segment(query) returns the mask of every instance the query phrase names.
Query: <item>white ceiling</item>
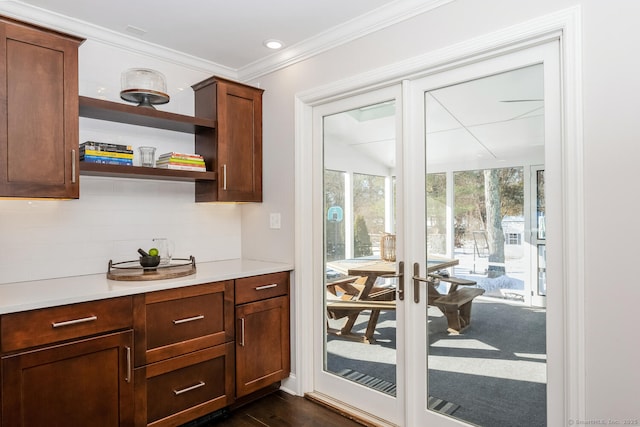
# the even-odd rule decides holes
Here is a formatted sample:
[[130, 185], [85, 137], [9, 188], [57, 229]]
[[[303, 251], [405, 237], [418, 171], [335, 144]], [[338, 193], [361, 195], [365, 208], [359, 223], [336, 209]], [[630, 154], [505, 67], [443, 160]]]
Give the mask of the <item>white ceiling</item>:
[[294, 0], [119, 0], [99, 1], [77, 0], [3, 0], [1, 8], [27, 6], [40, 8], [86, 24], [91, 24], [108, 30], [180, 52], [236, 70], [241, 69], [274, 54], [273, 50], [267, 49], [262, 42], [268, 39], [279, 39], [286, 45], [282, 51], [299, 51], [304, 44], [319, 48], [312, 42], [333, 33], [349, 41], [345, 33], [362, 31], [366, 27], [370, 30], [378, 25], [390, 25], [396, 19], [405, 19], [413, 13], [421, 13], [437, 0], [334, 0], [308, 1]]
[[450, 163], [463, 153], [467, 161], [474, 161], [480, 163], [518, 163], [525, 159], [532, 161], [542, 161], [544, 153], [544, 108], [543, 65], [539, 64], [432, 91], [425, 95], [427, 110], [426, 122], [427, 132], [427, 156], [431, 165]]
[[[425, 119], [428, 166], [433, 170], [446, 170], [461, 164], [494, 165], [498, 164], [509, 165], [543, 161], [544, 152], [544, 113], [543, 66], [539, 64], [435, 90], [425, 94], [426, 115]], [[369, 173], [376, 173], [372, 165], [382, 166], [392, 174], [396, 164], [395, 152], [394, 109], [392, 104], [385, 103], [326, 117], [324, 123], [325, 151], [327, 163], [329, 168], [346, 170], [340, 166], [349, 165], [367, 168]]]

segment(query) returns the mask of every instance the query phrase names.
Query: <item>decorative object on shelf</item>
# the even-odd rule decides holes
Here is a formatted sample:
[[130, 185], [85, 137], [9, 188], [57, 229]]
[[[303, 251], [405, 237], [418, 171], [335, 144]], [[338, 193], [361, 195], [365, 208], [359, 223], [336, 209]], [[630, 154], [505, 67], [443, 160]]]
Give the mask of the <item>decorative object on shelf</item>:
[[202, 172], [206, 172], [206, 168], [204, 160], [202, 156], [197, 154], [189, 154], [173, 152], [165, 153], [159, 156], [155, 167], [176, 170], [186, 170]]
[[155, 152], [156, 148], [148, 146], [139, 146], [140, 158], [140, 165], [144, 167], [155, 167]]
[[165, 265], [158, 265], [154, 267], [142, 267], [139, 260], [131, 261], [113, 262], [111, 259], [108, 264], [107, 279], [122, 281], [144, 281], [168, 279], [186, 276], [195, 274], [196, 270], [195, 258], [191, 256], [188, 258], [173, 258], [169, 264]]
[[124, 100], [130, 102], [137, 102], [140, 107], [150, 108], [155, 109], [154, 104], [165, 104], [169, 102], [170, 98], [167, 92], [165, 76], [161, 73], [154, 70], [142, 68], [132, 68], [123, 72], [121, 76], [121, 88], [120, 97]]
[[127, 145], [105, 143], [90, 141], [82, 143], [79, 147], [79, 157], [80, 161], [91, 163], [125, 165], [129, 166], [133, 165], [133, 152], [132, 147]]

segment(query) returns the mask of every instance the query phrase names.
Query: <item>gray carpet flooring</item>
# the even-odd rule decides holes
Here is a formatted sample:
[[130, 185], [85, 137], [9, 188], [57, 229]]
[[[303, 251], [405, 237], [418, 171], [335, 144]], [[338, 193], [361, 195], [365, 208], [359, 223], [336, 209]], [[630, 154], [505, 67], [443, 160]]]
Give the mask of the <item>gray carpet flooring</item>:
[[[546, 426], [546, 356], [545, 335], [546, 315], [543, 309], [527, 307], [520, 304], [488, 298], [475, 298], [472, 315], [472, 325], [459, 335], [449, 335], [446, 331], [446, 320], [437, 309], [429, 307], [429, 395], [450, 403], [456, 408], [452, 416], [480, 426]], [[342, 372], [355, 372], [380, 379], [381, 384], [396, 384], [395, 312], [382, 312], [375, 333], [376, 344], [370, 345], [347, 340], [331, 335], [327, 337], [327, 371], [338, 374]], [[354, 332], [364, 332], [368, 318], [367, 312], [359, 317]], [[331, 327], [339, 327], [342, 321], [336, 321]], [[385, 387], [389, 391], [395, 388]]]

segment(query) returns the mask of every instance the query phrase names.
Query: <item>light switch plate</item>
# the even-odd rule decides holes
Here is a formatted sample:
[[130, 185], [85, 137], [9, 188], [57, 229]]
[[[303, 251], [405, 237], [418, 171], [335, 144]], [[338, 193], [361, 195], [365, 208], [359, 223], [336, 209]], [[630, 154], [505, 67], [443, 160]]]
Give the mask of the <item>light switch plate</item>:
[[271, 213], [270, 216], [270, 228], [273, 229], [280, 229], [281, 227], [281, 214], [279, 213]]

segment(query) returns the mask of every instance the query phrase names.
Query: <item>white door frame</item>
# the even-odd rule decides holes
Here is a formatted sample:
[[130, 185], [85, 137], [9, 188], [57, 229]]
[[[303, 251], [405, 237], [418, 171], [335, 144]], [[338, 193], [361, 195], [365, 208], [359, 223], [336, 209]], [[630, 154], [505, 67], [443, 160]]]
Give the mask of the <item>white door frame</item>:
[[[314, 290], [319, 276], [315, 275], [312, 240], [308, 231], [313, 229], [312, 217], [308, 214], [318, 207], [312, 193], [314, 177], [309, 172], [320, 157], [313, 147], [312, 110], [314, 106], [333, 100], [394, 84], [408, 78], [414, 78], [456, 67], [499, 54], [506, 53], [555, 39], [560, 39], [562, 94], [562, 159], [557, 160], [561, 162], [563, 213], [562, 224], [563, 294], [557, 300], [563, 315], [560, 319], [547, 319], [563, 326], [561, 334], [548, 345], [559, 362], [548, 367], [548, 377], [561, 379], [548, 392], [548, 421], [550, 425], [562, 425], [568, 419], [586, 419], [585, 403], [584, 258], [584, 203], [583, 170], [581, 22], [581, 8], [576, 6], [432, 52], [325, 86], [297, 94], [295, 101], [295, 276], [296, 290], [293, 301], [293, 320], [297, 331], [311, 331], [320, 305], [314, 305]], [[296, 336], [294, 360], [295, 374], [284, 386], [298, 394], [313, 393], [313, 333], [301, 333]]]

